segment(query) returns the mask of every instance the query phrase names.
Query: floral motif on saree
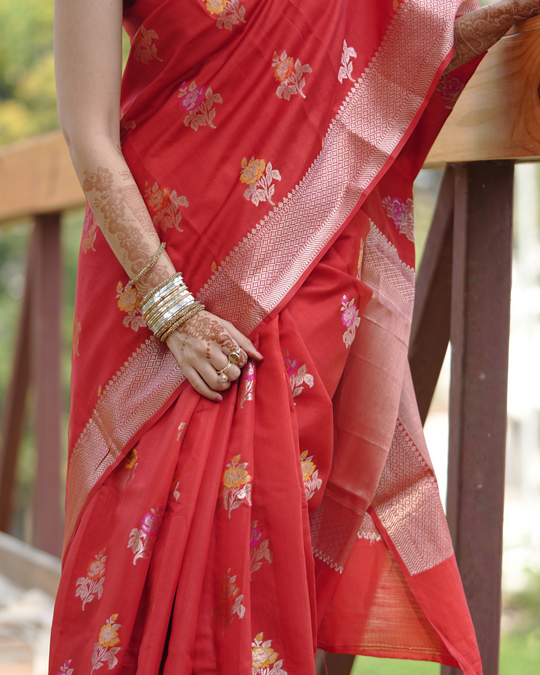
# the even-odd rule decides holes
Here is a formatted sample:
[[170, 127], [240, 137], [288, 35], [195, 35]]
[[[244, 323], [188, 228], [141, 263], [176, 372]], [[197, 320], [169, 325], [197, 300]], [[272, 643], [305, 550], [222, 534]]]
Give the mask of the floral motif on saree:
[[222, 104], [223, 100], [221, 95], [212, 91], [211, 87], [197, 87], [194, 79], [189, 86], [184, 82], [180, 88], [178, 96], [180, 99], [180, 108], [188, 112], [184, 120], [184, 124], [196, 131], [202, 126], [208, 126], [214, 129], [216, 128], [213, 122], [216, 115], [216, 109], [213, 104]]
[[81, 245], [81, 249], [85, 254], [90, 250], [95, 251], [94, 245], [97, 233], [97, 222], [89, 205], [87, 203], [86, 207], [84, 219]]
[[219, 15], [216, 22], [218, 28], [232, 31], [232, 27], [241, 23], [246, 23], [245, 16], [245, 7], [240, 4], [239, 0], [202, 0], [211, 15]]
[[297, 397], [302, 394], [304, 388], [304, 384], [311, 388], [314, 386], [314, 377], [307, 372], [307, 363], [299, 367], [299, 361], [286, 355], [284, 359], [286, 371], [289, 378], [290, 385], [293, 398]]
[[239, 390], [240, 409], [244, 408], [244, 403], [254, 400], [255, 394], [255, 379], [256, 369], [255, 364], [249, 360], [243, 370]]
[[273, 640], [264, 640], [264, 635], [262, 632], [256, 635], [252, 643], [252, 671], [253, 675], [287, 675], [287, 672], [282, 669], [283, 659], [279, 659], [279, 654], [271, 646]]
[[312, 72], [311, 66], [307, 64], [302, 65], [300, 60], [287, 55], [287, 51], [283, 51], [280, 56], [276, 50], [273, 55], [272, 64], [274, 68], [274, 79], [280, 83], [275, 93], [278, 97], [289, 101], [292, 95], [300, 94], [301, 97], [306, 98], [303, 89], [305, 85], [305, 74]]
[[356, 299], [354, 298], [349, 301], [346, 295], [343, 295], [341, 301], [342, 305], [341, 310], [342, 313], [341, 320], [346, 329], [343, 335], [343, 341], [346, 347], [349, 348], [354, 340], [356, 334], [356, 330], [360, 323], [359, 311], [356, 304]]
[[245, 503], [251, 506], [252, 478], [247, 472], [248, 462], [241, 462], [241, 455], [236, 455], [227, 466], [222, 476], [223, 490], [223, 503], [224, 507], [228, 512], [228, 517], [231, 518], [231, 512]]
[[72, 659], [70, 659], [64, 663], [60, 668], [56, 675], [72, 675], [74, 671], [74, 668], [71, 668], [70, 665], [72, 661]]
[[274, 206], [272, 199], [276, 187], [272, 184], [274, 180], [281, 181], [281, 176], [279, 171], [274, 169], [271, 162], [266, 163], [264, 159], [257, 159], [253, 156], [249, 161], [244, 157], [241, 164], [240, 182], [248, 185], [244, 193], [245, 199], [252, 202], [256, 207], [261, 202], [267, 202]]
[[237, 576], [231, 574], [231, 567], [224, 574], [219, 584], [218, 591], [218, 603], [212, 610], [212, 615], [215, 624], [221, 627], [223, 634], [226, 627], [230, 626], [236, 615], [241, 620], [244, 616], [246, 610], [242, 603], [244, 597], [236, 583]]
[[264, 532], [258, 528], [258, 520], [251, 522], [250, 537], [250, 581], [252, 581], [252, 576], [254, 572], [260, 569], [265, 560], [271, 564], [273, 561], [273, 553], [269, 548], [269, 540], [264, 538]]
[[322, 480], [319, 476], [318, 469], [313, 461], [313, 455], [308, 456], [308, 450], [301, 453], [301, 467], [306, 497], [307, 500], [311, 499], [314, 495], [322, 486]]
[[82, 602], [82, 610], [84, 610], [86, 604], [92, 602], [96, 596], [99, 600], [102, 596], [104, 587], [106, 568], [105, 563], [107, 559], [104, 549], [96, 555], [94, 560], [88, 565], [86, 577], [80, 577], [76, 582], [76, 590], [75, 597], [80, 597]]
[[116, 623], [119, 614], [113, 614], [101, 628], [98, 639], [94, 646], [92, 654], [92, 666], [91, 673], [100, 668], [107, 662], [109, 671], [117, 665], [118, 661], [116, 656], [122, 647], [116, 646], [121, 642], [118, 634], [121, 624]]
[[153, 215], [152, 220], [155, 226], [160, 228], [164, 232], [170, 227], [183, 232], [179, 225], [183, 217], [179, 207], [188, 207], [189, 203], [185, 196], [178, 196], [176, 190], [169, 191], [166, 187], [160, 187], [156, 181], [152, 187], [146, 181], [144, 192], [144, 200]]
[[116, 291], [117, 305], [119, 310], [127, 314], [123, 319], [123, 325], [131, 329], [136, 332], [141, 328], [146, 327], [139, 308], [141, 298], [138, 293], [136, 288], [128, 282], [125, 287], [119, 280]]
[[154, 44], [159, 38], [158, 34], [153, 30], [148, 30], [142, 25], [141, 25], [132, 42], [132, 51], [134, 59], [146, 65], [147, 65], [153, 60], [162, 61], [162, 59], [158, 57], [156, 44]]
[[346, 40], [344, 40], [343, 45], [343, 51], [341, 59], [341, 64], [338, 73], [338, 79], [341, 85], [345, 79], [351, 80], [353, 82], [357, 81], [352, 77], [353, 65], [352, 58], [357, 58], [357, 54], [356, 50], [352, 47], [348, 46]]
[[406, 202], [399, 198], [386, 197], [381, 201], [387, 212], [387, 216], [394, 221], [396, 227], [400, 234], [404, 234], [411, 242], [414, 242], [414, 206], [412, 198], [408, 198]]
[[115, 482], [121, 492], [131, 483], [135, 476], [135, 470], [137, 467], [137, 458], [138, 460], [137, 445], [129, 451], [116, 474]]
[[130, 536], [127, 548], [131, 548], [134, 554], [133, 565], [135, 565], [138, 559], [148, 558], [154, 547], [157, 536], [161, 527], [164, 511], [162, 506], [157, 508], [152, 508], [149, 513], [145, 514], [142, 519], [140, 528], [133, 528], [130, 533]]

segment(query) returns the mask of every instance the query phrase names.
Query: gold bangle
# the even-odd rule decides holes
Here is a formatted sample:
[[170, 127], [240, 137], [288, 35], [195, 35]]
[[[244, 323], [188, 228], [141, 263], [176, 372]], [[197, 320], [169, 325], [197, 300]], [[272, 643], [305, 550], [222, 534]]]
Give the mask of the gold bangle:
[[170, 324], [179, 319], [182, 314], [193, 305], [195, 301], [192, 295], [190, 293], [189, 296], [183, 299], [178, 303], [173, 306], [170, 310], [164, 313], [148, 324], [152, 331], [158, 336], [162, 333], [165, 326]]
[[135, 277], [129, 281], [129, 285], [133, 286], [135, 284], [154, 266], [163, 251], [166, 247], [166, 242], [162, 242], [159, 247], [157, 251], [151, 259]]
[[196, 302], [192, 297], [191, 300], [188, 304], [184, 305], [171, 317], [162, 323], [154, 327], [153, 329], [156, 336], [159, 337], [165, 333], [171, 326], [179, 321], [196, 305]]
[[170, 282], [177, 278], [182, 276], [182, 272], [177, 272], [163, 281], [157, 286], [149, 291], [142, 299], [138, 305], [142, 307], [151, 299], [153, 295], [161, 290]]
[[160, 338], [163, 343], [167, 338], [178, 328], [184, 323], [191, 318], [200, 311], [205, 309], [205, 306], [197, 302], [196, 306], [191, 309], [190, 312], [183, 317], [178, 321], [164, 334]]

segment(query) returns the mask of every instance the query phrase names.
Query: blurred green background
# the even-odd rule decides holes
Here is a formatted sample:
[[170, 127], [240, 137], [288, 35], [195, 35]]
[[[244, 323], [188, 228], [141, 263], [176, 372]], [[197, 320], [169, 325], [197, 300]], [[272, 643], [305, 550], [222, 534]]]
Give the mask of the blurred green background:
[[[3, 29], [0, 44], [0, 146], [58, 128], [55, 97], [53, 50], [53, 0], [0, 0], [0, 25]], [[4, 401], [11, 370], [14, 342], [24, 284], [26, 252], [31, 231], [31, 222], [19, 222], [0, 226], [0, 401]], [[501, 655], [501, 675], [538, 675], [540, 671], [540, 576], [531, 573], [526, 591], [504, 596], [504, 613]], [[69, 412], [70, 352], [78, 249], [82, 226], [83, 214], [81, 210], [65, 213], [63, 220], [64, 289], [62, 374], [65, 400], [64, 437], [64, 457], [67, 451], [67, 419]], [[12, 533], [27, 542], [31, 537], [31, 502], [34, 460], [31, 414], [28, 417], [18, 471], [18, 509], [13, 520]], [[429, 225], [441, 176], [441, 172], [422, 172], [415, 186], [417, 243], [420, 258]], [[437, 664], [357, 657], [353, 675], [434, 675], [440, 672]]]

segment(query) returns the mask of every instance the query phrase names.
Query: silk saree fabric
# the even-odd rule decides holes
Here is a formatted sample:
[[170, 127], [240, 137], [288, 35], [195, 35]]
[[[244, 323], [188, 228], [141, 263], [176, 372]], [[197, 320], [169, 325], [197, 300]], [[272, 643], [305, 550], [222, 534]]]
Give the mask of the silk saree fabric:
[[[81, 246], [74, 329], [72, 391], [64, 563], [53, 628], [50, 672], [77, 675], [105, 668], [116, 673], [308, 675], [314, 672], [313, 657], [317, 645], [329, 651], [432, 660], [460, 667], [466, 675], [481, 673], [480, 660], [417, 411], [406, 359], [414, 292], [414, 236], [411, 183], [475, 64], [441, 77], [452, 51], [454, 17], [477, 5], [439, 0], [374, 1], [137, 0], [124, 17], [132, 45], [122, 84], [122, 150], [171, 259], [208, 310], [228, 320], [251, 337], [265, 358], [261, 364], [249, 363], [219, 405], [196, 395], [168, 350], [143, 325], [136, 295], [87, 208]], [[110, 185], [100, 208], [121, 208], [131, 197]], [[141, 217], [132, 205], [124, 217]]]

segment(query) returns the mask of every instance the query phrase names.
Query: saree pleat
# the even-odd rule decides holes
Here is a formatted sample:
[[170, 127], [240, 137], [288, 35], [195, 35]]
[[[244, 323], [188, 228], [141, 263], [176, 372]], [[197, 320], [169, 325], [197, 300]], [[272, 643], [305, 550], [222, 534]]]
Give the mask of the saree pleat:
[[[219, 405], [197, 396], [167, 348], [149, 335], [119, 267], [88, 208], [81, 247], [75, 329], [73, 390], [64, 567], [53, 624], [51, 674], [76, 675], [106, 668], [124, 675], [313, 675], [315, 649], [437, 661], [459, 667], [468, 675], [481, 675], [479, 656], [417, 410], [406, 358], [414, 297], [414, 241], [411, 183], [456, 97], [436, 84], [451, 55], [452, 22], [460, 3], [434, 0], [307, 2], [215, 0], [138, 0], [125, 19], [133, 43], [121, 93], [123, 150], [154, 223], [174, 263], [209, 309], [249, 334], [265, 359], [259, 364], [249, 362]], [[464, 86], [475, 64], [461, 69], [448, 91]]]

